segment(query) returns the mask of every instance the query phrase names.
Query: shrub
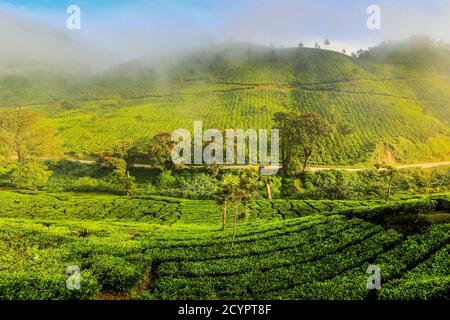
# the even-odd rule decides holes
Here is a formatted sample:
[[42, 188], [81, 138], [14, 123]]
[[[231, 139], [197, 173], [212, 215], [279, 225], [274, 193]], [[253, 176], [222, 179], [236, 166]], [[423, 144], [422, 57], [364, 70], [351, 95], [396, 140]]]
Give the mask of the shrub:
[[120, 257], [104, 254], [106, 255], [97, 255], [92, 260], [92, 266], [91, 268], [94, 274], [98, 276], [104, 289], [122, 292], [128, 291], [136, 285], [140, 277], [140, 273], [137, 267]]
[[126, 195], [129, 195], [134, 189], [135, 188], [134, 177], [130, 176], [127, 174], [121, 169], [116, 169], [107, 177], [107, 181], [111, 183], [117, 191]]
[[171, 188], [176, 187], [176, 181], [177, 179], [173, 176], [171, 171], [169, 170], [165, 170], [161, 172], [158, 177], [159, 186], [162, 188], [167, 189]]
[[190, 178], [185, 178], [181, 179], [180, 184], [180, 188], [182, 191], [184, 197], [186, 198], [203, 200], [204, 199], [213, 199], [218, 189], [218, 181], [209, 175], [201, 173]]
[[47, 184], [48, 180], [52, 173], [51, 172], [46, 165], [33, 161], [27, 161], [18, 164], [16, 168], [11, 175], [13, 185], [19, 188], [35, 190], [44, 186]]
[[100, 286], [90, 273], [81, 273], [81, 284], [79, 290], [68, 290], [66, 282], [67, 276], [63, 274], [34, 273], [24, 272], [14, 272], [14, 273], [0, 272], [0, 299], [5, 300], [51, 300], [58, 299], [62, 300], [73, 299], [93, 299], [100, 291]]

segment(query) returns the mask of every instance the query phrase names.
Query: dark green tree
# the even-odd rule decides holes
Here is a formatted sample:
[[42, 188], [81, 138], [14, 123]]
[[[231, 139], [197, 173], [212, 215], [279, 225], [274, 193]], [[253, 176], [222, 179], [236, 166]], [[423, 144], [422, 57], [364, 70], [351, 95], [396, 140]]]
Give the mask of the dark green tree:
[[290, 174], [291, 168], [294, 160], [301, 159], [302, 163], [302, 173], [306, 170], [313, 154], [319, 147], [319, 142], [332, 131], [332, 126], [317, 113], [276, 113], [274, 119], [280, 131], [281, 142], [280, 149], [284, 175]]
[[320, 140], [327, 136], [332, 130], [332, 128], [326, 120], [318, 113], [302, 113], [296, 117], [295, 122], [296, 127], [294, 131], [295, 133], [295, 139], [297, 139], [299, 147], [301, 151], [302, 163], [302, 172], [305, 172], [308, 166], [310, 160], [314, 152], [319, 148], [319, 144]]

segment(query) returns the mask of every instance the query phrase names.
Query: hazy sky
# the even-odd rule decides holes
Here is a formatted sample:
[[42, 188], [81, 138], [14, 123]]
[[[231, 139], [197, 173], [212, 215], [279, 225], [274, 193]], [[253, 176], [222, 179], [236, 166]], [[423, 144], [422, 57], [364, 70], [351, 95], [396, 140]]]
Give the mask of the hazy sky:
[[[121, 61], [141, 56], [149, 52], [157, 53], [210, 42], [245, 41], [278, 46], [295, 46], [301, 41], [309, 46], [328, 37], [332, 44], [329, 48], [340, 51], [345, 47], [348, 52], [374, 45], [386, 39], [402, 39], [414, 34], [427, 34], [439, 40], [450, 41], [450, 0], [317, 0], [311, 1], [297, 0], [95, 0], [0, 0], [0, 37], [2, 47], [13, 41], [21, 43], [21, 51], [28, 45], [29, 53], [51, 51], [61, 40], [64, 48], [73, 40], [70, 52], [90, 51], [82, 53], [87, 57], [94, 51], [75, 47], [86, 43], [101, 48]], [[366, 26], [367, 17], [366, 8], [373, 3], [381, 8], [381, 30], [370, 31]], [[82, 30], [67, 30], [66, 23], [68, 16], [66, 10], [69, 5], [78, 5], [81, 9]], [[14, 52], [14, 45], [9, 50]], [[2, 54], [0, 46], [0, 59]]]

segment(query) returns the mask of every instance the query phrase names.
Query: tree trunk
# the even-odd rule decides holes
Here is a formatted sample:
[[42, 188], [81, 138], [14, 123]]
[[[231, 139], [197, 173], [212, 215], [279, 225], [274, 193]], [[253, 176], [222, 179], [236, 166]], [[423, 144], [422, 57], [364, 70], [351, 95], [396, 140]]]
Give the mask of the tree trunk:
[[394, 177], [392, 176], [391, 175], [388, 186], [387, 195], [386, 201], [388, 202], [390, 201], [391, 191], [393, 181]]
[[281, 149], [282, 169], [283, 175], [286, 176], [288, 175], [288, 168], [289, 166], [288, 161], [288, 157], [284, 148]]
[[304, 148], [303, 153], [305, 157], [303, 160], [303, 166], [302, 173], [304, 173], [308, 167], [309, 159], [311, 159], [312, 153], [312, 149], [305, 149]]
[[223, 206], [222, 223], [222, 231], [226, 230], [225, 229], [227, 218], [227, 198], [225, 198], [224, 201]]
[[309, 157], [311, 157], [305, 154], [305, 159], [303, 160], [303, 164], [302, 173], [306, 171], [306, 168], [308, 168], [308, 165]]
[[237, 224], [237, 220], [239, 212], [239, 204], [237, 204], [235, 210], [233, 220], [233, 232], [232, 243], [231, 248], [234, 248], [235, 239], [236, 239]]
[[16, 132], [14, 138], [14, 148], [16, 153], [17, 159], [17, 160], [19, 163], [23, 162], [24, 158], [22, 154], [21, 147], [20, 139], [19, 136], [18, 132]]
[[266, 187], [268, 200], [272, 200], [273, 199], [272, 188], [270, 181], [267, 177], [265, 181]]

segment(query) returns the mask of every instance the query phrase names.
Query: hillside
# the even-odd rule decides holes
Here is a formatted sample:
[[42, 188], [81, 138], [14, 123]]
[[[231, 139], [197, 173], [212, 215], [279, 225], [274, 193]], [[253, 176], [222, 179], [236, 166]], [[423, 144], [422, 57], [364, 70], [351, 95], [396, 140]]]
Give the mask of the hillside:
[[[411, 47], [392, 50], [374, 50], [358, 59], [327, 50], [303, 48], [273, 48], [244, 44], [225, 44], [176, 56], [167, 56], [163, 58], [145, 58], [124, 64], [77, 84], [68, 85], [53, 95], [49, 89], [48, 99], [44, 99], [46, 89], [38, 89], [34, 99], [23, 100], [34, 107], [49, 112], [51, 124], [59, 129], [69, 152], [81, 157], [108, 147], [116, 139], [135, 139], [143, 148], [148, 137], [161, 132], [169, 132], [177, 128], [192, 128], [193, 120], [204, 120], [204, 128], [271, 128], [273, 113], [290, 110], [320, 112], [338, 129], [323, 141], [322, 152], [313, 159], [316, 164], [335, 164], [342, 165], [371, 163], [380, 161], [406, 163], [449, 160], [450, 154], [450, 52], [437, 47], [419, 48]], [[23, 95], [17, 88], [16, 97]]]

